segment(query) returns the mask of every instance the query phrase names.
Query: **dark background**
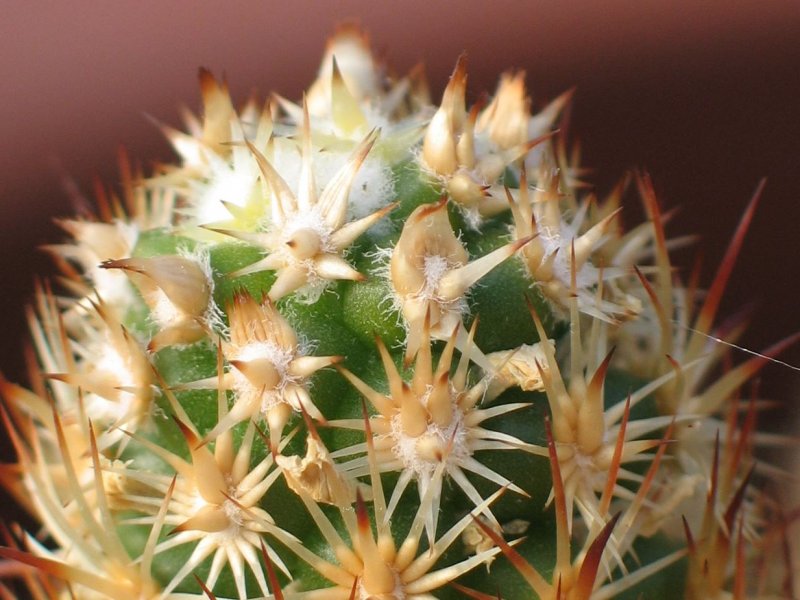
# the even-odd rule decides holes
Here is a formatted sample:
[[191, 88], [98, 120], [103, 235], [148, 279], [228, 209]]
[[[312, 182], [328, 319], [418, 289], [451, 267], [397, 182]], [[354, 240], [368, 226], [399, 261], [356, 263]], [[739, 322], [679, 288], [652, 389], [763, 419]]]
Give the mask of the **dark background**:
[[[145, 163], [172, 158], [170, 149], [145, 114], [178, 126], [178, 105], [198, 108], [197, 67], [205, 66], [227, 77], [237, 104], [254, 91], [262, 97], [274, 89], [293, 99], [313, 80], [326, 37], [338, 21], [355, 16], [371, 33], [374, 46], [400, 74], [423, 59], [436, 100], [460, 51], [469, 52], [469, 96], [474, 100], [482, 90], [493, 90], [502, 69], [525, 68], [536, 106], [575, 85], [571, 133], [582, 142], [585, 164], [596, 169], [594, 180], [602, 193], [628, 169], [645, 167], [653, 177], [663, 207], [682, 207], [668, 232], [701, 234], [705, 265], [703, 281], [708, 284], [741, 213], [761, 177], [770, 179], [722, 308], [727, 314], [753, 299], [759, 303], [744, 344], [757, 350], [799, 329], [800, 221], [800, 3], [707, 1], [441, 2], [201, 2], [151, 1], [105, 3], [74, 0], [68, 3], [20, 2], [5, 4], [0, 22], [0, 203], [0, 370], [12, 381], [22, 381], [23, 304], [30, 298], [34, 274], [52, 272], [49, 262], [36, 246], [61, 237], [49, 219], [72, 212], [61, 181], [66, 173], [89, 196], [94, 175], [112, 185], [117, 179], [115, 156], [119, 144]], [[797, 413], [800, 373], [772, 365], [765, 372], [763, 394], [789, 401], [789, 413]], [[623, 215], [629, 224], [639, 219], [638, 200], [630, 193]], [[678, 256], [683, 267], [691, 265], [693, 250]], [[784, 358], [800, 364], [800, 350], [791, 350]]]

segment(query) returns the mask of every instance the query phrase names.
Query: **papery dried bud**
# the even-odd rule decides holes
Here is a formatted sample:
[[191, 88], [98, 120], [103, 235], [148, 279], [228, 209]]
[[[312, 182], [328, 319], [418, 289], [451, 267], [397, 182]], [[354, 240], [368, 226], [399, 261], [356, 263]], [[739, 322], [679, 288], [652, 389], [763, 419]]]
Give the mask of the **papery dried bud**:
[[[201, 318], [208, 308], [211, 292], [211, 286], [206, 273], [196, 260], [181, 256], [161, 256], [150, 258], [133, 258], [105, 261], [102, 266], [107, 269], [116, 268], [125, 270], [137, 284], [146, 300], [157, 313], [166, 315], [170, 311], [176, 312], [182, 317]], [[169, 307], [163, 305], [169, 303]]]
[[[461, 535], [461, 540], [464, 546], [464, 551], [468, 554], [479, 554], [487, 551], [496, 546], [491, 537], [477, 524], [473, 522], [466, 527]], [[503, 530], [497, 523], [493, 523], [489, 520], [482, 516], [478, 516], [477, 519], [480, 519], [484, 526], [490, 528], [498, 535], [502, 536]], [[491, 566], [495, 559], [494, 555], [484, 562], [488, 573], [490, 570]]]
[[466, 116], [465, 105], [466, 79], [466, 61], [463, 54], [459, 59], [443, 95], [441, 105], [432, 119], [426, 132], [423, 144], [422, 157], [426, 167], [439, 175], [450, 175], [458, 168], [459, 162], [457, 154], [457, 148]]
[[194, 343], [203, 338], [215, 316], [215, 306], [212, 299], [213, 285], [206, 268], [196, 258], [175, 255], [149, 258], [131, 258], [105, 261], [101, 266], [106, 269], [123, 269], [139, 289], [150, 310], [154, 321], [162, 327], [147, 346], [150, 351], [157, 351], [169, 345]]
[[[500, 351], [488, 354], [487, 358], [496, 368], [496, 380], [491, 383], [487, 397], [496, 397], [503, 390], [516, 385], [525, 391], [544, 391], [543, 372], [545, 377], [549, 371], [546, 357], [539, 343], [531, 345], [522, 345], [515, 349]], [[554, 340], [547, 340], [547, 344], [552, 348], [556, 348]]]
[[340, 505], [344, 502], [351, 503], [355, 501], [355, 491], [353, 486], [349, 485], [342, 474], [337, 469], [323, 445], [314, 437], [309, 435], [307, 439], [307, 451], [305, 457], [280, 455], [276, 457], [276, 463], [284, 472], [288, 487], [299, 494], [305, 494], [311, 497], [314, 501], [329, 504]]
[[429, 320], [430, 335], [435, 339], [447, 339], [461, 323], [461, 318], [466, 307], [465, 292], [485, 275], [527, 243], [528, 239], [518, 240], [501, 247], [471, 262], [468, 253], [453, 231], [446, 208], [446, 197], [438, 202], [417, 207], [407, 219], [400, 237], [392, 253], [390, 268], [391, 282], [395, 292], [397, 302], [407, 322], [409, 333], [407, 344], [406, 361], [410, 360], [419, 348], [424, 320]]
[[477, 129], [487, 134], [494, 144], [503, 150], [524, 143], [529, 137], [528, 126], [531, 119], [530, 110], [530, 98], [526, 96], [525, 83], [525, 73], [521, 71], [516, 73], [507, 72], [503, 74], [492, 101], [481, 114], [477, 122]]

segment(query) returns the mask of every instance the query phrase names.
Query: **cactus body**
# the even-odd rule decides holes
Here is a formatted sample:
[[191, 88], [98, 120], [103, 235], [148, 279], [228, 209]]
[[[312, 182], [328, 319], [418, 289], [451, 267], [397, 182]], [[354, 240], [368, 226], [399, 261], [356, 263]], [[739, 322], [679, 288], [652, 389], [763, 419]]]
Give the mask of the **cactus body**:
[[736, 336], [714, 328], [718, 302], [753, 210], [749, 210], [707, 297], [674, 276], [659, 209], [646, 176], [638, 183], [649, 221], [626, 232], [619, 220], [619, 192], [600, 202], [587, 195], [555, 132], [567, 94], [532, 115], [521, 74], [504, 75], [490, 103], [466, 106], [466, 60], [461, 56], [438, 106], [432, 104], [419, 70], [397, 80], [386, 75], [362, 32], [345, 27], [330, 40], [317, 78], [297, 105], [281, 97], [235, 110], [224, 83], [201, 71], [203, 114], [188, 119], [185, 131], [164, 129], [180, 159], [146, 178], [125, 168], [123, 195], [101, 199], [96, 216], [59, 221], [70, 239], [49, 249], [63, 270], [60, 290], [42, 284], [28, 316], [37, 354], [31, 391], [2, 380], [3, 417], [19, 458], [3, 470], [3, 481], [42, 525], [46, 540], [10, 533], [0, 554], [34, 598], [129, 598], [530, 598], [575, 600], [633, 597], [739, 598], [768, 589], [750, 589], [744, 573], [751, 555], [770, 551], [770, 503], [762, 501], [752, 450], [756, 404], [740, 398], [739, 389], [766, 361], [759, 357], [722, 370], [727, 347], [708, 344], [708, 336]]

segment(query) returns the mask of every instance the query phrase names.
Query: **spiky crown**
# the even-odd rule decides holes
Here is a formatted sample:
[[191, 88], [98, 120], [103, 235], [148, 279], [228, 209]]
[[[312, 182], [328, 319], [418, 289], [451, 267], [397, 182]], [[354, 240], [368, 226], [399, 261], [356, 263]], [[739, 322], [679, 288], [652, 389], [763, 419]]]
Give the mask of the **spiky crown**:
[[[63, 294], [41, 285], [28, 316], [37, 358], [32, 365], [32, 392], [2, 379], [3, 419], [18, 461], [2, 467], [2, 482], [42, 525], [43, 537], [6, 529], [1, 568], [35, 598], [409, 598], [453, 597], [579, 600], [632, 597], [722, 598], [787, 591], [768, 556], [785, 542], [786, 510], [761, 491], [778, 470], [754, 459], [756, 400], [741, 400], [738, 389], [791, 340], [727, 370], [727, 347], [708, 344], [708, 339], [733, 339], [741, 329], [715, 330], [716, 309], [760, 192], [756, 193], [707, 296], [680, 282], [671, 265], [661, 214], [647, 176], [638, 179], [649, 221], [626, 232], [619, 220], [621, 190], [601, 202], [587, 193], [555, 130], [567, 93], [532, 115], [522, 73], [505, 74], [490, 102], [466, 107], [466, 58], [460, 56], [438, 107], [432, 106], [421, 69], [397, 79], [373, 55], [363, 32], [345, 26], [329, 41], [317, 78], [298, 104], [279, 96], [235, 110], [225, 83], [201, 70], [203, 115], [187, 117], [186, 132], [164, 128], [180, 159], [147, 178], [126, 176], [122, 199], [101, 197], [98, 217], [59, 221], [71, 239], [48, 248], [62, 269]], [[750, 591], [746, 569], [758, 569], [758, 587]]]

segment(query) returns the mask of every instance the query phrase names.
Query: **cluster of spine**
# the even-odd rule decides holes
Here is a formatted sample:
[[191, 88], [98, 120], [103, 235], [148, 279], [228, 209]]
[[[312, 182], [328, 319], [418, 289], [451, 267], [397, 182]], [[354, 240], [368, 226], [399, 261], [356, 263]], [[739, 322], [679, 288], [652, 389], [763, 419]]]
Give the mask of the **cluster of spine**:
[[69, 240], [47, 248], [60, 266], [59, 292], [41, 283], [28, 316], [36, 356], [30, 363], [31, 390], [1, 379], [2, 417], [18, 459], [0, 468], [0, 480], [41, 526], [29, 534], [16, 525], [2, 531], [0, 598], [21, 590], [35, 598], [217, 598], [422, 599], [451, 597], [580, 600], [630, 597], [703, 599], [792, 596], [786, 532], [793, 519], [773, 491], [782, 471], [753, 457], [756, 443], [785, 443], [755, 429], [761, 401], [745, 384], [792, 338], [734, 367], [728, 353], [743, 324], [715, 327], [717, 308], [759, 196], [758, 190], [707, 294], [700, 294], [694, 277], [685, 285], [670, 262], [663, 217], [646, 176], [637, 178], [648, 221], [626, 232], [618, 218], [623, 186], [601, 202], [586, 192], [556, 130], [567, 93], [533, 115], [521, 73], [505, 74], [492, 100], [467, 107], [466, 59], [460, 57], [438, 106], [433, 105], [421, 69], [396, 78], [373, 55], [363, 32], [345, 26], [330, 40], [317, 78], [298, 104], [279, 96], [235, 110], [225, 84], [201, 71], [202, 115], [187, 115], [185, 132], [163, 127], [180, 159], [146, 178], [122, 161], [122, 195], [98, 194], [98, 214], [59, 221]]

